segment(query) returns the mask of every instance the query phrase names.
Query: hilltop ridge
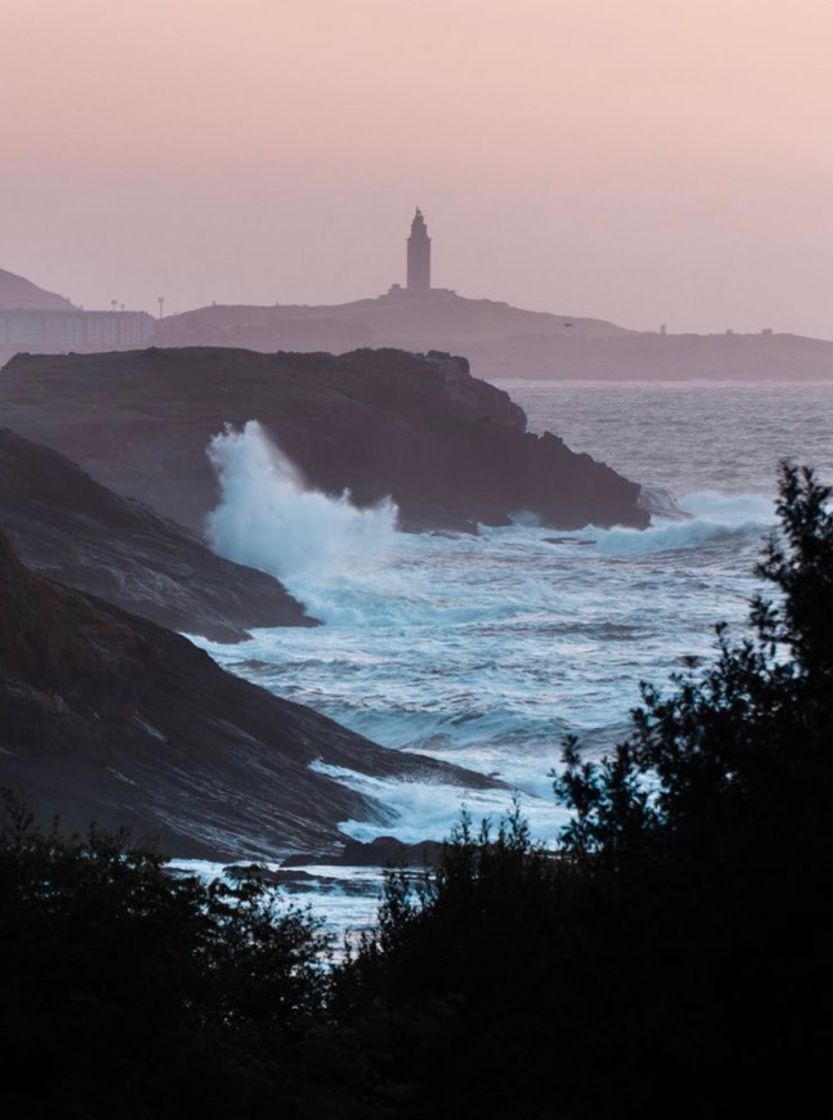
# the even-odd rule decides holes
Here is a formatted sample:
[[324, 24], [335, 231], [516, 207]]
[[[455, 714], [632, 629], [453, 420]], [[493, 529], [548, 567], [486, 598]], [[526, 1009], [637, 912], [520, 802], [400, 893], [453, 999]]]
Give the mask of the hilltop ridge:
[[0, 268], [0, 310], [73, 310], [73, 304], [64, 297], [41, 288], [24, 277]]
[[240, 346], [258, 350], [340, 351], [367, 346], [404, 349], [419, 352], [438, 350], [469, 355], [479, 347], [519, 334], [598, 338], [620, 337], [632, 332], [604, 320], [520, 309], [500, 300], [466, 298], [451, 290], [434, 288], [418, 293], [397, 289], [379, 297], [362, 299], [339, 305], [276, 304], [272, 306], [213, 305], [166, 317], [158, 322], [152, 342], [161, 346]]
[[[70, 350], [128, 349], [146, 343], [163, 348], [219, 347], [248, 349], [264, 353], [280, 351], [343, 353], [365, 348], [402, 349], [420, 354], [433, 350], [466, 355], [477, 375], [495, 382], [517, 378], [549, 380], [678, 380], [693, 379], [808, 380], [833, 378], [833, 341], [764, 329], [757, 333], [726, 332], [705, 334], [634, 330], [601, 318], [523, 309], [500, 300], [466, 297], [444, 287], [410, 290], [394, 285], [386, 294], [331, 305], [301, 304], [246, 305], [216, 303], [155, 319], [135, 313], [118, 341], [95, 346], [70, 340], [71, 328], [55, 327], [53, 333], [29, 326], [5, 337], [0, 322], [0, 366], [17, 352], [61, 353]], [[67, 299], [42, 289], [22, 277], [0, 270], [0, 311], [77, 310]]]
[[631, 330], [602, 319], [524, 310], [496, 300], [464, 298], [447, 289], [432, 289], [419, 293], [395, 289], [384, 296], [328, 306], [302, 305], [213, 305], [170, 316], [156, 323], [152, 343], [167, 346], [237, 346], [265, 352], [283, 350], [341, 352], [367, 346], [397, 348], [420, 352], [436, 349], [467, 356], [476, 375], [494, 381], [514, 378], [619, 380], [666, 379], [813, 379], [833, 377], [833, 341], [765, 330], [758, 333], [684, 334]]

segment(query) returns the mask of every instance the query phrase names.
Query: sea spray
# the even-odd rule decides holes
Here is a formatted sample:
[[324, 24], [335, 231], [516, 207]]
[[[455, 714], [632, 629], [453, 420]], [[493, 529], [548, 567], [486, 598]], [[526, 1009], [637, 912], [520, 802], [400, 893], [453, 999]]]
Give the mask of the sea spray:
[[[776, 458], [792, 449], [833, 479], [833, 386], [689, 385], [633, 386], [511, 382], [511, 393], [527, 410], [533, 430], [555, 429], [576, 447], [594, 452], [654, 493], [653, 526], [648, 531], [586, 529], [573, 533], [513, 524], [471, 535], [393, 534], [382, 560], [352, 565], [350, 587], [328, 588], [327, 610], [309, 608], [330, 626], [263, 630], [241, 645], [207, 645], [220, 663], [291, 699], [305, 702], [391, 749], [411, 749], [500, 777], [510, 788], [466, 794], [454, 787], [384, 782], [346, 773], [330, 775], [379, 799], [401, 814], [394, 831], [417, 839], [448, 834], [464, 796], [475, 816], [505, 812], [511, 789], [520, 789], [536, 835], [548, 840], [564, 821], [553, 798], [547, 771], [558, 764], [564, 733], [573, 731], [593, 754], [608, 749], [628, 733], [628, 711], [639, 702], [638, 681], [647, 680], [661, 688], [684, 654], [713, 657], [715, 621], [746, 622], [749, 598], [762, 589], [752, 573], [766, 532], [776, 523], [773, 504]], [[363, 896], [310, 895], [322, 912], [359, 926]], [[344, 829], [370, 840], [374, 829], [351, 821]], [[355, 577], [372, 568], [363, 584]]]
[[267, 572], [285, 580], [325, 582], [382, 560], [391, 546], [396, 530], [397, 508], [388, 498], [374, 507], [359, 509], [353, 504], [348, 490], [336, 498], [311, 488], [291, 460], [269, 439], [259, 422], [251, 420], [239, 431], [230, 426], [211, 440], [207, 452], [220, 484], [220, 502], [207, 521], [208, 536], [214, 551], [227, 558]]
[[[748, 597], [757, 589], [752, 570], [763, 536], [774, 520], [772, 501], [762, 493], [728, 493], [700, 485], [683, 487], [669, 498], [673, 516], [656, 515], [648, 531], [592, 528], [558, 532], [517, 519], [513, 524], [455, 537], [396, 533], [392, 508], [362, 512], [343, 499], [315, 493], [254, 424], [240, 432], [226, 432], [212, 443], [211, 454], [223, 495], [212, 521], [212, 535], [218, 551], [280, 575], [315, 616], [329, 623], [323, 629], [258, 631], [250, 643], [211, 649], [220, 662], [284, 696], [307, 703], [391, 749], [415, 750], [501, 778], [510, 790], [520, 790], [539, 837], [551, 838], [563, 820], [552, 798], [549, 770], [558, 764], [565, 731], [577, 732], [585, 744], [605, 749], [627, 730], [627, 712], [638, 700], [639, 679], [661, 684], [681, 654], [710, 655], [715, 620], [746, 618]], [[401, 814], [396, 829], [417, 839], [445, 834], [456, 818], [462, 793], [453, 787], [382, 782], [373, 794]], [[495, 790], [469, 799], [477, 813], [505, 810], [507, 790]], [[364, 777], [342, 773], [337, 780], [370, 793]], [[360, 835], [369, 839], [374, 829], [363, 825]]]
[[601, 555], [620, 556], [703, 549], [716, 546], [728, 546], [762, 538], [775, 523], [774, 502], [762, 496], [751, 494], [722, 494], [713, 490], [690, 493], [679, 500], [678, 506], [685, 520], [654, 517], [653, 526], [643, 531], [620, 528], [594, 531], [596, 551]]

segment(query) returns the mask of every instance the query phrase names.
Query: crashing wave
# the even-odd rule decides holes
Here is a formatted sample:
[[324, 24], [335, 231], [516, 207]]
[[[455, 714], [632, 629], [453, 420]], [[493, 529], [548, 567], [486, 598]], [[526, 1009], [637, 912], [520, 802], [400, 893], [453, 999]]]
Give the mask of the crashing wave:
[[356, 508], [348, 490], [336, 498], [310, 487], [295, 464], [269, 439], [259, 422], [251, 420], [239, 431], [230, 426], [212, 439], [207, 452], [220, 484], [220, 503], [208, 518], [207, 529], [212, 548], [224, 557], [286, 579], [313, 575], [319, 579], [342, 574], [358, 563], [382, 555], [388, 549], [396, 532], [397, 508], [389, 499], [369, 508]]

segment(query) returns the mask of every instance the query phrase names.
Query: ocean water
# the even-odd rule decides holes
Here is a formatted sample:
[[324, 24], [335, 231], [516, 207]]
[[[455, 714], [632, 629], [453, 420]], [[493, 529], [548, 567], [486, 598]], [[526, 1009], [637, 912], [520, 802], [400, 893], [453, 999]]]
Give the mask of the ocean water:
[[[688, 654], [709, 657], [718, 619], [738, 628], [746, 618], [748, 598], [759, 588], [751, 570], [773, 522], [777, 461], [785, 455], [815, 465], [824, 479], [833, 480], [833, 384], [645, 383], [513, 382], [502, 385], [526, 409], [532, 431], [549, 429], [643, 485], [646, 500], [656, 512], [650, 530], [588, 528], [571, 534], [539, 527], [521, 511], [512, 527], [483, 530], [478, 537], [399, 533], [391, 502], [366, 512], [309, 490], [293, 467], [252, 422], [243, 432], [220, 434], [209, 449], [224, 495], [208, 527], [217, 552], [276, 574], [324, 625], [318, 629], [257, 631], [251, 641], [234, 647], [202, 643], [227, 668], [279, 694], [312, 706], [392, 750], [418, 751], [499, 777], [509, 788], [485, 794], [448, 786], [381, 782], [342, 772], [339, 779], [388, 803], [400, 814], [394, 832], [406, 841], [446, 836], [464, 802], [476, 817], [505, 811], [515, 790], [538, 838], [553, 842], [565, 820], [565, 811], [552, 800], [550, 770], [558, 764], [565, 732], [577, 733], [589, 752], [600, 753], [626, 731], [641, 679], [660, 685]], [[369, 921], [379, 882], [366, 874], [347, 895], [329, 882], [309, 896], [314, 906], [336, 929]], [[343, 830], [365, 841], [376, 834], [372, 826], [349, 820]]]

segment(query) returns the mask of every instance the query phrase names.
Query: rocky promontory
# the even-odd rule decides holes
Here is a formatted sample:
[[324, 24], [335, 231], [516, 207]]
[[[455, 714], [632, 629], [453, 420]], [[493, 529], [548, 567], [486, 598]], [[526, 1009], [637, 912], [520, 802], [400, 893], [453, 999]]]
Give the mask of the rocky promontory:
[[527, 433], [525, 413], [500, 389], [472, 377], [465, 359], [434, 352], [423, 356], [396, 350], [359, 350], [338, 356], [320, 353], [257, 353], [243, 350], [197, 347], [83, 355], [45, 356], [17, 355], [0, 374], [0, 422], [69, 456], [103, 484], [122, 495], [137, 499], [200, 533], [217, 500], [216, 482], [206, 454], [207, 443], [228, 424], [238, 426], [257, 419], [313, 487], [335, 496], [349, 488], [355, 503], [364, 507], [391, 496], [399, 508], [404, 529], [473, 529], [478, 524], [505, 525], [513, 515], [527, 510], [555, 529], [575, 529], [588, 524], [645, 527], [649, 518], [638, 506], [639, 486], [586, 455], [573, 453], [558, 436]]
[[44, 821], [59, 812], [64, 829], [83, 828], [92, 820], [102, 827], [130, 826], [137, 837], [176, 855], [220, 859], [276, 859], [300, 849], [323, 855], [338, 853], [345, 838], [338, 832], [338, 823], [353, 818], [391, 825], [396, 815], [378, 802], [353, 791], [310, 766], [316, 762], [367, 775], [460, 785], [477, 788], [495, 784], [479, 775], [415, 755], [383, 749], [305, 707], [281, 699], [226, 672], [185, 638], [27, 570], [0, 534], [0, 785], [14, 790]]
[[142, 505], [114, 494], [61, 454], [0, 427], [0, 528], [11, 537], [17, 554], [29, 568], [165, 626], [219, 641], [237, 641], [248, 637], [247, 628], [308, 625], [315, 624], [278, 581], [261, 572], [229, 562], [215, 555], [193, 534]]

